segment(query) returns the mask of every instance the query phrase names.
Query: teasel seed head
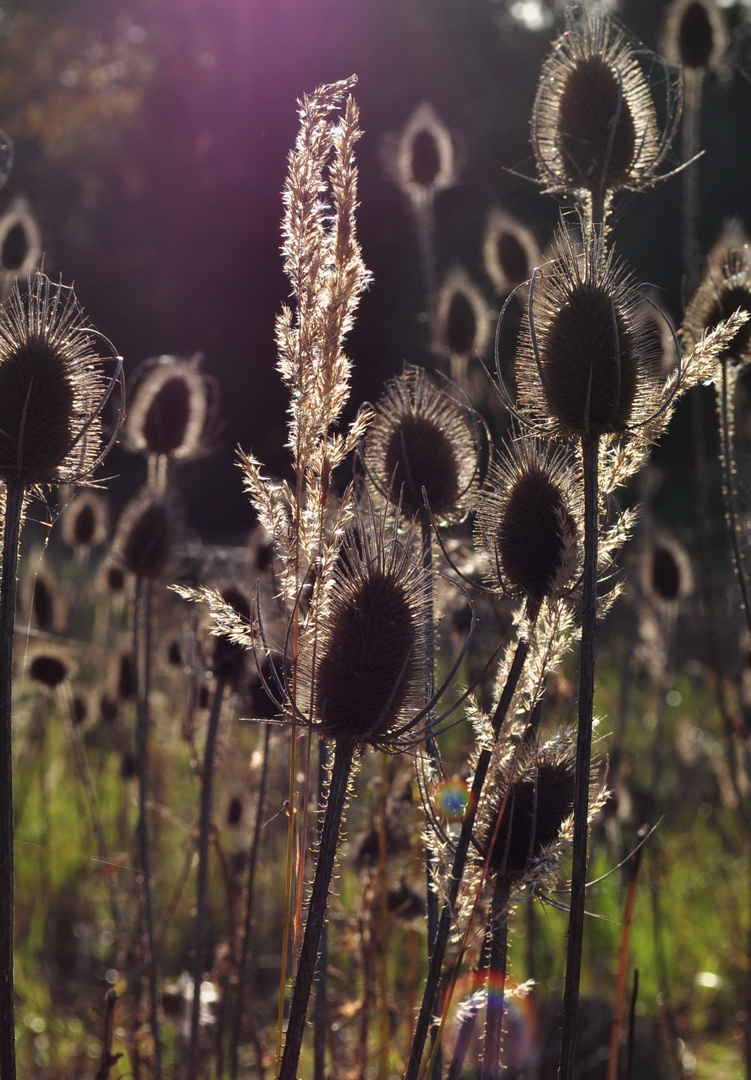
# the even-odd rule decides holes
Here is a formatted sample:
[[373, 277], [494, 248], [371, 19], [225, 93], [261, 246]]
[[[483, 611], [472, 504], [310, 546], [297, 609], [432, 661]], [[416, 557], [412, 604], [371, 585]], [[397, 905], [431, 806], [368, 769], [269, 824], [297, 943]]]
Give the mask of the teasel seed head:
[[664, 42], [664, 51], [671, 63], [679, 64], [684, 68], [700, 71], [713, 70], [721, 64], [728, 46], [728, 35], [724, 17], [714, 0], [675, 0], [668, 6]]
[[63, 683], [68, 676], [68, 665], [60, 656], [49, 652], [40, 652], [31, 659], [28, 666], [28, 674], [31, 679], [51, 690]]
[[164, 574], [172, 554], [175, 539], [174, 512], [162, 496], [147, 489], [130, 502], [121, 516], [112, 544], [111, 557], [115, 565], [135, 576], [146, 579], [158, 579]]
[[161, 356], [145, 363], [142, 377], [131, 402], [125, 431], [127, 444], [131, 450], [147, 455], [164, 456], [177, 460], [195, 457], [202, 450], [202, 441], [210, 411], [210, 383], [200, 371], [200, 355], [185, 360], [174, 356]]
[[6, 299], [10, 292], [17, 278], [26, 278], [36, 270], [42, 255], [41, 232], [27, 200], [22, 197], [13, 201], [0, 219], [0, 298]]
[[581, 484], [571, 457], [563, 448], [554, 449], [548, 444], [529, 439], [516, 439], [491, 466], [488, 478], [480, 493], [475, 524], [475, 546], [481, 556], [486, 581], [490, 587], [511, 596], [524, 596], [536, 607], [544, 600], [562, 596], [571, 589], [581, 572]]
[[77, 550], [96, 547], [105, 541], [107, 534], [107, 522], [104, 504], [100, 496], [90, 491], [78, 493], [64, 510], [62, 523], [63, 537], [68, 545]]
[[103, 456], [101, 413], [114, 384], [105, 378], [102, 351], [116, 361], [119, 380], [120, 362], [110, 344], [90, 328], [71, 290], [53, 283], [41, 272], [29, 278], [23, 294], [17, 283], [0, 312], [0, 477], [5, 480], [20, 479], [25, 486], [72, 483], [87, 480]]
[[664, 534], [658, 536], [647, 548], [642, 561], [641, 570], [641, 582], [644, 595], [658, 607], [674, 609], [677, 604], [691, 594], [693, 587], [693, 579], [690, 560], [686, 551], [675, 539]]
[[529, 305], [523, 320], [517, 356], [517, 380], [522, 407], [550, 433], [576, 437], [625, 432], [637, 428], [656, 412], [662, 385], [660, 349], [637, 314], [643, 297], [625, 266], [611, 252], [604, 256], [601, 232], [590, 231], [580, 252], [568, 232], [560, 229], [551, 261], [537, 270], [530, 287]]
[[366, 435], [362, 455], [368, 474], [381, 494], [387, 497], [408, 519], [425, 515], [425, 498], [435, 521], [444, 524], [461, 520], [471, 508], [479, 472], [479, 445], [477, 424], [470, 406], [461, 404], [447, 392], [439, 389], [422, 369], [408, 366], [401, 375], [387, 383], [384, 393], [375, 408], [375, 415]]
[[120, 701], [128, 701], [135, 700], [137, 693], [137, 674], [136, 667], [133, 655], [127, 651], [120, 654], [118, 665], [117, 690], [117, 695]]
[[463, 269], [457, 268], [446, 277], [439, 291], [437, 301], [435, 350], [447, 356], [465, 361], [471, 356], [481, 356], [490, 344], [491, 328], [490, 313], [482, 295]]
[[39, 631], [48, 632], [55, 630], [58, 600], [56, 583], [49, 573], [42, 569], [38, 569], [28, 577], [24, 591], [27, 598], [26, 608], [29, 612], [29, 620]]
[[310, 688], [310, 699], [303, 708], [322, 735], [391, 750], [399, 749], [401, 736], [413, 727], [424, 703], [427, 575], [408, 547], [387, 533], [385, 522], [365, 522], [362, 518], [356, 522], [356, 540], [346, 533], [342, 541], [347, 557], [337, 561], [329, 586], [322, 592], [302, 648], [300, 666], [303, 676], [299, 684]]
[[[706, 274], [685, 312], [682, 333], [684, 348], [687, 353], [701, 338], [703, 333], [714, 328], [739, 309], [751, 315], [751, 246], [744, 244], [736, 248], [716, 247], [714, 258], [707, 268]], [[720, 359], [744, 367], [751, 358], [751, 321], [747, 321], [739, 330]]]
[[411, 115], [397, 139], [393, 169], [396, 182], [405, 194], [420, 203], [430, 200], [436, 192], [453, 185], [456, 181], [456, 165], [453, 141], [449, 132], [430, 103], [424, 101]]
[[542, 67], [532, 118], [531, 139], [541, 180], [548, 190], [594, 196], [605, 201], [617, 190], [642, 188], [652, 183], [667, 152], [677, 124], [678, 102], [667, 69], [663, 73], [668, 95], [668, 117], [665, 129], [659, 126], [649, 83], [624, 32], [600, 12], [582, 10], [570, 23]]
[[483, 244], [483, 258], [486, 271], [496, 290], [500, 294], [508, 293], [519, 285], [529, 280], [534, 268], [540, 261], [540, 251], [538, 243], [530, 230], [511, 215], [495, 207], [489, 214]]

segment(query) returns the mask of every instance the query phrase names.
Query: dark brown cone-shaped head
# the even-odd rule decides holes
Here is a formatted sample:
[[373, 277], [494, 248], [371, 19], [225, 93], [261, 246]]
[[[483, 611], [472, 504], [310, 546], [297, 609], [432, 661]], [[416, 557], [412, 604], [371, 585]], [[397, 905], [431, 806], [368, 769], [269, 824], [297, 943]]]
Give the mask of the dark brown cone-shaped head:
[[434, 344], [437, 351], [449, 357], [467, 357], [484, 354], [490, 341], [491, 324], [488, 308], [482, 295], [463, 270], [457, 269], [449, 274], [442, 285], [437, 299], [436, 326], [437, 337]]
[[407, 122], [397, 141], [394, 166], [394, 173], [397, 182], [404, 192], [413, 199], [424, 200], [431, 197], [435, 192], [455, 183], [455, 159], [453, 142], [450, 134], [431, 104], [424, 103], [416, 109]]
[[562, 451], [555, 453], [528, 440], [519, 440], [506, 450], [497, 463], [492, 464], [487, 483], [481, 491], [475, 526], [475, 545], [483, 557], [486, 580], [491, 587], [512, 596], [526, 596], [535, 606], [570, 589], [580, 570], [579, 518], [581, 497], [574, 467]]
[[[718, 250], [716, 258], [708, 267], [706, 275], [686, 310], [682, 331], [684, 346], [687, 353], [701, 338], [703, 333], [714, 328], [739, 309], [751, 315], [751, 247], [745, 244], [738, 248]], [[721, 356], [721, 360], [744, 366], [751, 360], [751, 320], [742, 326], [731, 342], [726, 352]]]
[[158, 579], [163, 575], [173, 550], [174, 538], [173, 511], [160, 496], [147, 491], [131, 501], [121, 516], [113, 542], [111, 556], [116, 564], [137, 577], [148, 579]]
[[10, 291], [10, 287], [17, 276], [25, 277], [36, 269], [42, 254], [41, 236], [39, 227], [27, 201], [23, 199], [15, 199], [0, 219], [0, 281], [3, 288], [8, 284], [6, 295]]
[[407, 368], [402, 375], [388, 383], [384, 394], [376, 406], [375, 418], [368, 431], [363, 450], [366, 468], [379, 490], [412, 519], [425, 513], [425, 495], [434, 518], [440, 522], [457, 521], [468, 512], [476, 483], [479, 451], [475, 425], [471, 411], [435, 386], [420, 368]]
[[54, 689], [64, 681], [68, 674], [67, 664], [57, 655], [46, 653], [40, 653], [33, 658], [29, 664], [28, 674], [31, 679], [50, 689]]
[[532, 120], [532, 141], [540, 177], [550, 190], [592, 193], [603, 199], [617, 190], [644, 186], [650, 183], [669, 146], [675, 119], [670, 116], [668, 132], [660, 132], [649, 85], [635, 54], [622, 32], [602, 14], [583, 11], [573, 20], [543, 65]]
[[572, 814], [575, 790], [575, 757], [572, 745], [555, 742], [542, 748], [530, 762], [516, 769], [513, 764], [507, 766], [511, 771], [511, 779], [500, 773], [490, 788], [490, 795], [480, 815], [477, 833], [479, 851], [483, 862], [492, 846], [488, 869], [489, 876], [504, 880], [509, 888], [519, 883], [528, 871], [532, 870], [543, 855], [547, 855], [560, 836], [563, 825]]
[[498, 293], [505, 294], [530, 279], [535, 266], [541, 261], [539, 247], [531, 231], [510, 215], [499, 209], [493, 209], [489, 215], [483, 244], [483, 255], [485, 268]]
[[551, 431], [578, 437], [624, 432], [644, 422], [657, 408], [661, 383], [661, 357], [654, 340], [637, 316], [642, 297], [625, 268], [610, 255], [605, 259], [599, 234], [589, 236], [581, 252], [576, 251], [568, 234], [560, 232], [552, 261], [540, 268], [531, 288], [529, 307], [523, 323], [517, 359], [517, 378], [521, 404]]
[[[247, 670], [248, 649], [240, 643], [223, 636], [216, 636], [214, 640], [214, 654], [212, 666], [215, 678], [220, 679], [235, 688]], [[251, 610], [249, 599], [241, 589], [233, 584], [221, 589], [222, 600], [242, 619], [249, 623]]]
[[424, 677], [425, 597], [425, 577], [422, 569], [395, 538], [387, 544], [382, 528], [374, 536], [363, 522], [358, 522], [356, 542], [345, 536], [346, 558], [339, 559], [316, 622], [317, 636], [311, 629], [303, 647], [302, 670], [306, 672], [305, 682], [313, 687], [310, 717], [326, 737], [395, 748], [402, 730], [410, 727], [421, 708]]
[[63, 537], [68, 544], [75, 549], [90, 548], [103, 543], [106, 538], [106, 518], [104, 506], [101, 498], [93, 492], [83, 492], [78, 494], [66, 508], [63, 517]]
[[660, 536], [650, 545], [645, 553], [641, 569], [642, 587], [646, 596], [659, 606], [671, 608], [691, 593], [693, 586], [690, 561], [684, 548], [671, 537]]
[[728, 44], [728, 35], [724, 17], [714, 0], [675, 0], [668, 8], [665, 30], [665, 53], [669, 60], [685, 68], [701, 71], [714, 69], [722, 63]]
[[56, 618], [56, 587], [52, 578], [42, 571], [37, 571], [31, 578], [27, 587], [27, 592], [29, 596], [31, 621], [36, 628], [42, 631], [50, 631], [54, 629]]
[[28, 281], [28, 292], [22, 294], [17, 285], [0, 313], [0, 477], [6, 480], [20, 478], [26, 486], [73, 482], [89, 477], [101, 453], [101, 426], [99, 412], [106, 386], [99, 347], [100, 340], [90, 331], [72, 291], [52, 284], [45, 275], [38, 273]]
[[200, 373], [197, 358], [186, 360], [171, 356], [163, 356], [152, 362], [136, 391], [129, 413], [126, 429], [127, 442], [131, 449], [148, 455], [163, 456], [179, 459], [194, 456], [200, 449], [209, 409], [208, 384], [204, 376]]

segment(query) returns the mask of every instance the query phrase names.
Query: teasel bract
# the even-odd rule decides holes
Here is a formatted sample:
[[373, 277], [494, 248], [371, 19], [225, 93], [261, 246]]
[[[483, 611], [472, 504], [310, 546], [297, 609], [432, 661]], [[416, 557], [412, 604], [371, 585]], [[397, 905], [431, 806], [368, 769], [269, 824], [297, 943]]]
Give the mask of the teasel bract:
[[660, 126], [648, 81], [625, 32], [600, 12], [582, 9], [575, 14], [542, 67], [532, 118], [531, 139], [540, 178], [548, 191], [574, 193], [583, 203], [588, 224], [605, 226], [613, 195], [619, 191], [640, 189], [653, 184], [669, 149], [680, 116], [680, 89], [665, 64], [661, 64], [667, 114], [664, 126]]
[[[15, 1077], [13, 978], [13, 800], [11, 717], [14, 624], [16, 607], [18, 550], [24, 503], [29, 495], [51, 485], [88, 482], [114, 439], [116, 429], [106, 445], [102, 433], [102, 415], [113, 389], [121, 383], [122, 361], [109, 341], [90, 327], [72, 291], [38, 273], [28, 278], [24, 293], [17, 282], [0, 312], [0, 476], [4, 483], [4, 525], [0, 603], [0, 786], [2, 793], [0, 821], [0, 1073], [9, 1080]], [[112, 361], [114, 374], [107, 375], [105, 361]]]

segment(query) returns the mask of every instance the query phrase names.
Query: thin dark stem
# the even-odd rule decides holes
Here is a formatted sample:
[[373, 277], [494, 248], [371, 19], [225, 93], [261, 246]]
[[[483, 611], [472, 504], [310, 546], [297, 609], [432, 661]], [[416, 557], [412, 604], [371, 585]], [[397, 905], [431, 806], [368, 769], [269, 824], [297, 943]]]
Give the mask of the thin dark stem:
[[355, 744], [351, 740], [339, 739], [336, 743], [325, 814], [320, 839], [316, 868], [291, 1004], [279, 1076], [279, 1080], [295, 1080], [305, 1026], [307, 1011], [321, 935], [327, 907], [329, 889], [338, 842], [349, 780], [354, 758]]
[[[699, 165], [697, 161], [682, 170], [682, 225], [684, 286], [689, 296], [693, 293], [700, 275], [698, 232], [699, 208]], [[700, 128], [703, 73], [700, 69], [685, 68], [684, 73], [684, 98], [682, 122], [682, 151], [684, 161], [691, 161], [700, 151]]]
[[[433, 1018], [440, 982], [442, 964], [453, 921], [456, 901], [468, 853], [479, 800], [487, 774], [491, 758], [491, 750], [485, 747], [479, 755], [467, 806], [457, 843], [451, 874], [447, 887], [447, 893], [439, 922], [433, 954], [430, 959], [429, 968], [412, 1044], [405, 1080], [417, 1080], [427, 1035]], [[525, 639], [518, 642], [507, 680], [493, 718], [492, 727], [496, 741], [511, 703], [529, 652], [529, 644]], [[533, 613], [528, 612], [530, 621], [534, 621]]]
[[573, 1080], [584, 926], [587, 861], [588, 819], [595, 665], [597, 564], [598, 558], [598, 468], [599, 436], [590, 433], [582, 439], [584, 482], [584, 561], [578, 716], [571, 891], [559, 1080]]
[[[476, 1024], [477, 1014], [480, 1006], [479, 1003], [469, 1014], [464, 1017], [460, 1025], [455, 1043], [449, 1070], [447, 1080], [460, 1080], [464, 1063], [468, 1052]], [[489, 966], [490, 932], [486, 932], [478, 964], [478, 970], [483, 971]]]
[[[326, 1003], [327, 995], [328, 957], [328, 924], [324, 921], [321, 933], [321, 940], [315, 978], [316, 986], [314, 1008], [314, 1067], [313, 1080], [325, 1080], [325, 1055], [326, 1039], [328, 1032]], [[323, 809], [325, 802], [325, 787], [328, 755], [326, 741], [319, 740], [318, 806]], [[322, 827], [322, 823], [319, 829], [319, 842]]]
[[201, 780], [201, 797], [199, 826], [194, 957], [193, 972], [193, 994], [191, 1008], [190, 1046], [188, 1072], [189, 1080], [197, 1080], [200, 1063], [200, 1049], [199, 1045], [201, 988], [206, 957], [206, 940], [207, 932], [209, 843], [213, 810], [213, 787], [215, 754], [223, 701], [227, 682], [218, 676], [211, 703], [206, 734]]
[[508, 883], [499, 876], [494, 889], [491, 908], [489, 934], [491, 938], [488, 976], [485, 1037], [483, 1063], [483, 1080], [500, 1080], [501, 1072], [501, 1055], [508, 939], [508, 904], [509, 892]]
[[155, 1080], [162, 1080], [161, 1043], [156, 948], [150, 857], [150, 846], [147, 809], [149, 775], [149, 760], [148, 751], [150, 719], [149, 703], [151, 660], [151, 626], [152, 586], [151, 581], [138, 577], [134, 605], [134, 652], [137, 674], [137, 717], [136, 746], [139, 808], [138, 837], [139, 863], [142, 877], [148, 954], [149, 1003], [150, 1023], [154, 1045]]
[[733, 439], [734, 421], [730, 399], [735, 389], [737, 374], [735, 370], [730, 368], [729, 361], [721, 363], [721, 373], [718, 406], [721, 443], [721, 458], [723, 473], [723, 490], [732, 556], [741, 598], [741, 603], [747, 627], [751, 634], [751, 603], [749, 599], [748, 585], [741, 555], [737, 506], [737, 493], [735, 483], [735, 461], [733, 449]]
[[0, 921], [0, 1075], [3, 1080], [15, 1080], [14, 980], [13, 967], [14, 932], [13, 782], [12, 763], [12, 685], [15, 617], [17, 590], [17, 569], [24, 489], [20, 480], [7, 481], [2, 563], [2, 575], [0, 581], [0, 794]]
[[241, 955], [239, 964], [238, 985], [230, 1053], [230, 1080], [237, 1080], [238, 1054], [246, 976], [248, 961], [255, 880], [264, 814], [269, 767], [269, 751], [271, 726], [266, 724], [264, 734], [263, 755], [252, 844], [249, 855], [245, 894], [245, 911]]

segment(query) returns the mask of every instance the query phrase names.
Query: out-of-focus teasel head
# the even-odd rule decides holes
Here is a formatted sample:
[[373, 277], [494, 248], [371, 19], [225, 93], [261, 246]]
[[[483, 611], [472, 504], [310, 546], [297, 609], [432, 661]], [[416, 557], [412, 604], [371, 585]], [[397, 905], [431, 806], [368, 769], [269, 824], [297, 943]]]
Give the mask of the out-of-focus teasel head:
[[426, 502], [433, 519], [440, 524], [448, 524], [463, 519], [471, 508], [478, 481], [480, 448], [478, 424], [473, 410], [436, 385], [422, 369], [408, 366], [402, 374], [387, 383], [383, 395], [376, 405], [374, 418], [368, 431], [361, 452], [367, 473], [380, 493], [401, 509], [405, 517], [414, 519], [426, 515]]
[[62, 517], [62, 531], [65, 542], [77, 552], [85, 551], [98, 546], [107, 539], [107, 516], [104, 502], [100, 496], [90, 490], [75, 495], [64, 509]]
[[[711, 330], [738, 310], [751, 315], [751, 247], [747, 244], [737, 247], [731, 247], [719, 244], [715, 247], [704, 278], [685, 312], [682, 333], [684, 349], [687, 353], [701, 338], [706, 331]], [[720, 357], [721, 363], [726, 361], [738, 366], [746, 366], [751, 356], [751, 319], [741, 327]]]
[[0, 301], [7, 299], [17, 278], [25, 279], [37, 269], [42, 256], [42, 242], [40, 229], [27, 200], [23, 198], [14, 199], [0, 218]]
[[434, 350], [449, 359], [451, 379], [462, 387], [465, 383], [468, 363], [471, 357], [481, 357], [487, 349], [491, 339], [491, 318], [489, 309], [481, 292], [472, 282], [464, 270], [457, 267], [446, 277], [438, 293], [436, 310]]
[[659, 534], [647, 547], [641, 560], [640, 575], [641, 587], [645, 596], [656, 608], [673, 613], [681, 602], [693, 592], [693, 579], [690, 560], [686, 550], [673, 538], [665, 534]]
[[582, 496], [581, 481], [571, 456], [562, 446], [558, 449], [529, 438], [519, 439], [503, 448], [501, 455], [491, 465], [488, 477], [480, 492], [475, 523], [475, 545], [480, 557], [486, 583], [492, 589], [513, 597], [526, 597], [532, 614], [546, 600], [555, 600], [569, 592], [581, 575], [582, 553]]
[[659, 410], [663, 386], [660, 349], [637, 314], [644, 296], [625, 266], [611, 252], [605, 256], [601, 231], [587, 231], [581, 249], [567, 230], [560, 229], [551, 261], [534, 271], [527, 310], [521, 326], [516, 373], [520, 404], [525, 415], [547, 433], [579, 438], [634, 432]]
[[541, 262], [540, 249], [536, 239], [530, 230], [510, 214], [498, 208], [494, 208], [489, 212], [483, 243], [483, 257], [485, 269], [498, 294], [506, 294], [530, 279], [535, 266]]
[[[121, 380], [121, 362], [110, 342], [90, 327], [71, 289], [53, 283], [39, 271], [27, 280], [24, 292], [16, 282], [9, 299], [0, 311], [0, 477], [7, 483], [17, 480], [26, 488], [88, 481], [110, 446], [102, 446], [102, 414], [112, 390]], [[111, 360], [116, 367], [112, 379], [105, 374], [105, 360]]]
[[689, 71], [700, 72], [714, 70], [721, 65], [730, 42], [724, 16], [714, 0], [673, 0], [667, 10], [664, 37], [664, 52], [669, 61]]
[[433, 106], [428, 102], [423, 102], [411, 115], [395, 142], [391, 168], [395, 181], [404, 193], [416, 204], [421, 205], [431, 201], [435, 193], [456, 183], [457, 176], [454, 144], [450, 133], [439, 117]]
[[29, 659], [26, 671], [27, 676], [34, 682], [52, 692], [65, 681], [69, 674], [69, 661], [60, 651], [56, 650], [45, 649], [37, 652]]
[[146, 489], [129, 503], [121, 515], [112, 544], [110, 559], [114, 565], [138, 578], [156, 580], [164, 575], [173, 552], [175, 541], [174, 507], [159, 493]]
[[589, 221], [599, 225], [605, 220], [613, 194], [622, 190], [641, 189], [655, 182], [677, 127], [680, 111], [680, 87], [659, 57], [650, 58], [659, 69], [666, 96], [666, 120], [661, 127], [647, 77], [636, 51], [623, 31], [602, 13], [581, 8], [574, 15], [543, 65], [532, 115], [531, 139], [540, 178], [550, 192], [567, 192], [576, 195], [589, 209]]
[[[233, 689], [237, 689], [248, 671], [248, 660], [251, 654], [245, 644], [222, 635], [214, 637], [211, 667], [215, 678]], [[220, 589], [221, 597], [224, 603], [232, 608], [238, 618], [249, 624], [251, 619], [251, 607], [250, 600], [243, 589], [235, 584], [230, 584]]]

